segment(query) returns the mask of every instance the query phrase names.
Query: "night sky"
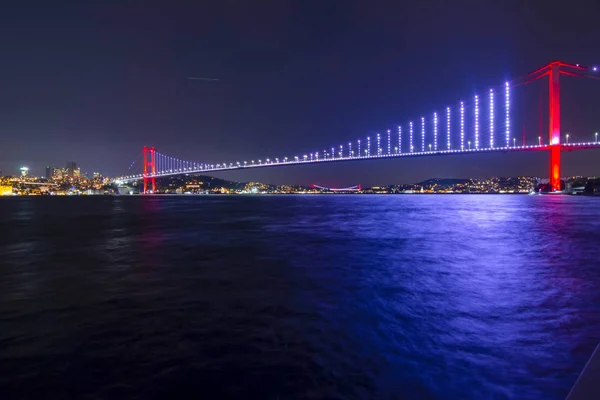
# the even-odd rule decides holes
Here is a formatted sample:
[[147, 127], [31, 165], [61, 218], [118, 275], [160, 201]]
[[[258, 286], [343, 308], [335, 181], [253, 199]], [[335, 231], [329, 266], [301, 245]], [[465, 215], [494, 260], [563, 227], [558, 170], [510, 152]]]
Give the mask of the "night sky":
[[[300, 155], [353, 141], [419, 118], [502, 84], [505, 79], [519, 77], [554, 59], [587, 65], [600, 64], [600, 4], [596, 1], [561, 2], [551, 1], [424, 0], [414, 1], [220, 1], [208, 2], [105, 1], [101, 2], [19, 1], [4, 3], [0, 15], [0, 167], [6, 175], [16, 173], [20, 165], [27, 165], [39, 176], [45, 165], [64, 166], [66, 161], [75, 160], [84, 171], [115, 175], [125, 173], [144, 145], [155, 146], [158, 151], [185, 159], [211, 163]], [[547, 175], [548, 153], [522, 153], [384, 160], [277, 168], [216, 174], [228, 179], [274, 183], [314, 183], [333, 186], [408, 183], [432, 177]], [[563, 108], [562, 133], [571, 132], [572, 141], [592, 140], [594, 131], [600, 131], [600, 81], [563, 78]], [[541, 81], [514, 90], [518, 137], [525, 131], [530, 143], [538, 140], [540, 111], [545, 112], [547, 84]], [[600, 175], [600, 152], [591, 150], [564, 155], [563, 174]], [[200, 80], [187, 77], [219, 79]]]

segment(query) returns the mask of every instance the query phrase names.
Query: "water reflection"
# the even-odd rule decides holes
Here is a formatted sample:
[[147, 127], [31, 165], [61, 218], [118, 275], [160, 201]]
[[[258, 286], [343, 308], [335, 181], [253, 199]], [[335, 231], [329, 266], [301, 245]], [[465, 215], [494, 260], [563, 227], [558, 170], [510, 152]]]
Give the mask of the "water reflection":
[[161, 393], [176, 396], [200, 390], [220, 398], [242, 393], [247, 397], [273, 398], [316, 397], [349, 398], [526, 398], [563, 399], [597, 342], [600, 329], [600, 271], [596, 266], [600, 239], [600, 211], [592, 199], [546, 196], [234, 196], [110, 197], [70, 199], [9, 199], [0, 215], [0, 255], [3, 262], [0, 278], [0, 387], [11, 399], [43, 392], [62, 397], [151, 397]]

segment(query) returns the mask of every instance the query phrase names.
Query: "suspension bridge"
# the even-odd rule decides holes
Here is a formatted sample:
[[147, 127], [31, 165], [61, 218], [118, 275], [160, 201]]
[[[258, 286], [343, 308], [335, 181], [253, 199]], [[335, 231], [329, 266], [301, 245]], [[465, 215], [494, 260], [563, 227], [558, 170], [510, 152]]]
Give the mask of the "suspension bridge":
[[[448, 107], [378, 134], [354, 141], [293, 156], [274, 157], [228, 162], [206, 163], [179, 159], [159, 152], [153, 147], [142, 147], [143, 162], [141, 171], [116, 178], [118, 184], [143, 180], [145, 194], [156, 192], [156, 178], [185, 174], [193, 174], [244, 169], [265, 168], [306, 164], [359, 161], [382, 158], [399, 158], [501, 152], [545, 151], [549, 153], [549, 182], [553, 192], [561, 192], [561, 152], [567, 151], [600, 148], [600, 144], [597, 131], [588, 141], [569, 142], [569, 135], [565, 135], [565, 142], [561, 142], [560, 109], [560, 75], [599, 80], [597, 67], [591, 67], [554, 61], [522, 77], [506, 82], [498, 88], [491, 88], [483, 95], [476, 94], [469, 100], [463, 100], [453, 107]], [[536, 143], [526, 144], [524, 140], [519, 144], [513, 130], [512, 90], [547, 76], [549, 85], [548, 141], [543, 141], [541, 135]]]
[[311, 188], [313, 188], [318, 189], [323, 191], [338, 192], [357, 192], [361, 190], [361, 186], [359, 185], [343, 188], [333, 188], [323, 187], [312, 183]]

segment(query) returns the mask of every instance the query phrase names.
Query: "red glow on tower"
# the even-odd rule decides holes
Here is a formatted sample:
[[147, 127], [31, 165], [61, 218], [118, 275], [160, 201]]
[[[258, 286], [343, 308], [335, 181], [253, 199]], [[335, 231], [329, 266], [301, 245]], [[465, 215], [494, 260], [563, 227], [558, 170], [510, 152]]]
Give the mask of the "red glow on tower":
[[156, 174], [155, 161], [155, 148], [151, 146], [151, 148], [144, 146], [142, 152], [143, 150], [143, 176], [144, 188], [143, 192], [144, 194], [148, 193], [148, 182], [151, 182], [152, 186], [152, 193], [156, 193], [156, 178], [153, 176]]
[[[525, 76], [528, 80], [520, 84], [526, 84], [546, 76], [549, 78], [549, 136], [550, 158], [549, 178], [551, 187], [553, 191], [561, 191], [560, 170], [561, 137], [560, 132], [560, 74], [579, 77], [585, 77], [579, 72], [588, 70], [589, 68], [578, 65], [574, 65], [558, 61], [554, 61]], [[564, 69], [576, 70], [578, 72], [572, 72]]]
[[550, 162], [550, 184], [553, 191], [561, 191], [560, 172], [560, 154], [561, 150], [560, 143], [560, 83], [559, 79], [560, 75], [560, 64], [557, 62], [551, 64], [549, 71], [549, 112], [550, 116], [549, 139], [549, 143], [551, 147]]

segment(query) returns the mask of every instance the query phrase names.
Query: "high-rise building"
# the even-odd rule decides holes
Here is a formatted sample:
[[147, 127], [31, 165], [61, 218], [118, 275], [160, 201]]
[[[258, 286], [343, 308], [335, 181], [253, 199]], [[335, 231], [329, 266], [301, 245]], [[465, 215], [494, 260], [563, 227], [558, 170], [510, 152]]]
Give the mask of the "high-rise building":
[[54, 179], [60, 180], [66, 178], [68, 173], [66, 168], [54, 168], [53, 175]]
[[21, 175], [22, 177], [26, 177], [28, 175], [28, 171], [29, 171], [28, 167], [21, 167], [20, 169]]
[[70, 177], [76, 176], [76, 171], [78, 171], [77, 165], [76, 162], [72, 161], [68, 162], [66, 164], [67, 175]]
[[45, 176], [47, 180], [53, 179], [54, 175], [55, 168], [51, 166], [46, 166], [45, 171]]

